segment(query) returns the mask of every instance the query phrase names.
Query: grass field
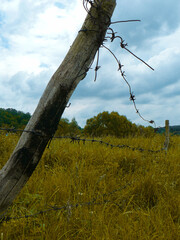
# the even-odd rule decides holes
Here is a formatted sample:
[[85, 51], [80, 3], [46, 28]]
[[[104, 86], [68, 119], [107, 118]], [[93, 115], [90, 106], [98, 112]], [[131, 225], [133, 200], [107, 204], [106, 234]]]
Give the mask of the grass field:
[[[45, 150], [43, 157], [30, 179], [6, 214], [12, 218], [18, 218], [19, 216], [32, 215], [31, 217], [15, 219], [4, 222], [0, 224], [0, 232], [1, 240], [9, 239], [11, 240], [22, 239], [45, 239], [58, 240], [62, 239], [103, 240], [149, 240], [180, 240], [180, 137], [172, 136], [168, 152], [151, 153], [146, 151], [141, 152], [137, 150], [133, 151], [127, 148], [121, 149], [108, 147], [102, 144], [89, 142], [72, 143], [68, 139], [60, 140], [58, 139], [51, 142], [50, 148]], [[164, 137], [159, 135], [149, 138], [145, 138], [141, 137], [120, 139], [107, 137], [104, 140], [113, 144], [124, 144], [145, 149], [157, 150], [163, 147]], [[0, 167], [2, 167], [8, 159], [19, 138], [11, 133], [7, 136], [0, 134]], [[43, 210], [45, 213], [38, 213]]]

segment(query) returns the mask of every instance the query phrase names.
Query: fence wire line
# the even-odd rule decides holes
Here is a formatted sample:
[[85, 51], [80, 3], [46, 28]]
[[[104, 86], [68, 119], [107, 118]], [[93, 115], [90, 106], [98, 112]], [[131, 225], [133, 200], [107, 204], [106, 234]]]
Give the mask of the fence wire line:
[[160, 152], [164, 150], [163, 148], [158, 150], [144, 149], [140, 147], [134, 147], [124, 144], [120, 145], [120, 144], [115, 145], [111, 143], [103, 141], [104, 140], [90, 139], [76, 137], [64, 136], [59, 136], [57, 137], [53, 137], [53, 139], [70, 139], [71, 141], [71, 143], [77, 142], [79, 143], [80, 141], [84, 143], [85, 145], [85, 142], [99, 143], [111, 147], [111, 149], [116, 148], [126, 148], [130, 149], [134, 151], [136, 150], [141, 152], [148, 151], [146, 152], [156, 153]]
[[16, 217], [12, 217], [3, 215], [0, 216], [0, 224], [4, 222], [8, 222], [12, 220], [16, 220], [28, 218], [35, 217], [39, 215], [47, 213], [53, 211], [60, 211], [62, 210], [67, 211], [67, 215], [71, 214], [71, 210], [74, 208], [80, 207], [83, 206], [89, 206], [102, 205], [107, 203], [111, 203], [117, 206], [121, 209], [122, 208], [120, 204], [121, 203], [117, 203], [111, 200], [105, 199], [101, 201], [96, 201], [100, 198], [108, 197], [124, 189], [125, 189], [133, 183], [131, 182], [132, 183], [127, 183], [127, 184], [108, 193], [105, 193], [94, 198], [90, 201], [86, 202], [80, 202], [72, 204], [69, 204], [69, 200], [66, 205], [62, 206], [56, 206], [58, 205], [52, 206], [50, 206], [50, 208], [36, 212], [37, 213], [31, 214], [21, 215]]
[[[78, 143], [83, 142], [84, 145], [87, 142], [97, 143], [105, 145], [109, 147], [111, 147], [111, 149], [116, 148], [117, 148], [121, 149], [126, 148], [130, 149], [134, 151], [136, 150], [142, 152], [158, 153], [166, 149], [164, 147], [160, 149], [156, 150], [148, 149], [144, 149], [140, 147], [135, 147], [124, 144], [120, 145], [121, 144], [113, 144], [109, 142], [106, 142], [102, 140], [94, 139], [90, 139], [77, 137], [71, 136], [51, 136], [49, 142], [47, 146], [48, 149], [50, 145], [50, 144], [53, 139], [67, 139], [71, 140], [70, 143], [74, 143], [76, 142]], [[5, 131], [9, 133], [15, 133], [21, 132], [31, 133], [40, 136], [44, 137], [41, 133], [33, 130], [26, 130], [11, 128], [0, 128], [0, 131]]]

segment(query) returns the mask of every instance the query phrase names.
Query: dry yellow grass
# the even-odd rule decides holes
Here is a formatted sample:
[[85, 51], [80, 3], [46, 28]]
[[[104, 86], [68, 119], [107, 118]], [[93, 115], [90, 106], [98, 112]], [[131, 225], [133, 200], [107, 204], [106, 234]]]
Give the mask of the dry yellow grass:
[[[165, 152], [155, 153], [133, 151], [129, 149], [125, 149], [111, 148], [101, 144], [95, 143], [70, 143], [70, 140], [52, 140], [50, 148], [45, 151], [42, 159], [29, 181], [23, 189], [11, 208], [8, 211], [7, 215], [11, 217], [15, 217], [34, 214], [42, 210], [46, 210], [54, 206], [58, 207], [67, 206], [61, 210], [53, 210], [27, 218], [13, 219], [7, 222], [3, 222], [0, 226], [1, 239], [22, 239], [26, 240], [31, 239], [65, 239], [120, 240], [146, 240], [150, 239], [167, 240], [176, 240], [180, 239], [180, 141], [180, 137], [171, 137], [171, 144], [167, 154]], [[107, 138], [104, 140], [117, 144], [126, 144], [132, 146], [155, 150], [160, 149], [163, 145], [164, 137], [158, 135], [149, 139], [141, 137], [120, 139], [112, 138]], [[14, 135], [5, 136], [0, 134], [0, 166], [2, 167], [7, 160], [17, 142], [18, 137]]]

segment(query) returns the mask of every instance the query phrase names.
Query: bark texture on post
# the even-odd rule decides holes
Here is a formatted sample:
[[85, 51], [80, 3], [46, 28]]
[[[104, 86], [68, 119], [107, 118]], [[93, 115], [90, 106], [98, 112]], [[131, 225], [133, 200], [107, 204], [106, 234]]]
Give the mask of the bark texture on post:
[[21, 136], [17, 145], [10, 158], [0, 172], [0, 214], [7, 209], [13, 201], [34, 171], [41, 157], [48, 142], [56, 131], [60, 118], [73, 92], [80, 80], [81, 80], [85, 77], [90, 65], [94, 58], [96, 53], [104, 39], [107, 28], [110, 24], [110, 20], [116, 4], [116, 0], [94, 0], [94, 6], [91, 7], [90, 12], [87, 16], [81, 30], [78, 34], [74, 42], [62, 63], [52, 77], [47, 86], [34, 113]]

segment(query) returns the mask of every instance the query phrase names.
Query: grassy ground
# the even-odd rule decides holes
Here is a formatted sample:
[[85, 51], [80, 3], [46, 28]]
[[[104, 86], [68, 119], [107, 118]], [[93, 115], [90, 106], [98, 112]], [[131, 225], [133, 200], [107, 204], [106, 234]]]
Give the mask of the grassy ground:
[[[0, 224], [0, 229], [1, 239], [34, 239], [55, 239], [109, 240], [114, 240], [118, 239], [127, 240], [146, 240], [151, 239], [164, 240], [180, 240], [180, 137], [171, 137], [171, 143], [168, 152], [152, 153], [146, 151], [142, 152], [125, 148], [125, 149], [112, 148], [98, 143], [70, 143], [70, 140], [52, 140], [50, 148], [46, 150], [37, 168], [30, 179], [17, 198], [12, 206], [8, 211], [7, 215], [11, 217], [16, 217], [28, 215], [34, 215], [30, 217], [15, 219]], [[159, 149], [163, 147], [164, 138], [158, 135], [152, 138], [144, 138], [142, 137], [121, 139], [109, 138], [103, 139], [114, 144], [125, 144], [136, 147], [155, 150]], [[2, 167], [9, 157], [17, 141], [17, 136], [13, 135], [7, 136], [0, 134], [0, 167]], [[43, 213], [35, 215], [37, 212], [48, 210]]]

